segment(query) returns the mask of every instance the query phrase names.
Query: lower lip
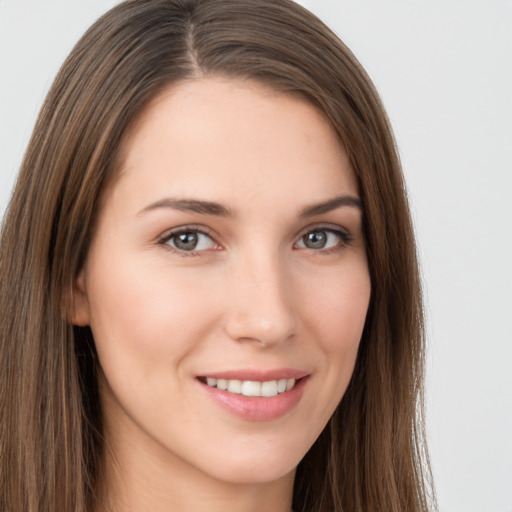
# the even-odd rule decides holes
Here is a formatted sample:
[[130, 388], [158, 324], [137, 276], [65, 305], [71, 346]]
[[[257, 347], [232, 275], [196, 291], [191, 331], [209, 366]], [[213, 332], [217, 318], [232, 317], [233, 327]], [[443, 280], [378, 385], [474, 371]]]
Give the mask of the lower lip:
[[296, 382], [294, 386], [291, 390], [279, 394], [272, 397], [250, 397], [240, 394], [231, 393], [199, 382], [205, 391], [209, 396], [222, 407], [240, 418], [251, 421], [268, 421], [276, 419], [291, 411], [298, 403], [303, 393], [308, 378], [304, 377]]

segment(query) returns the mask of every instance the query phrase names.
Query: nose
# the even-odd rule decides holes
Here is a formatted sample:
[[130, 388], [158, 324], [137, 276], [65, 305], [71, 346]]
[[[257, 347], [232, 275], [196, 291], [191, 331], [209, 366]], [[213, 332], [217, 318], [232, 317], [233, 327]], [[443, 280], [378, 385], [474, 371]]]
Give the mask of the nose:
[[289, 339], [295, 334], [296, 326], [296, 311], [294, 307], [293, 287], [284, 262], [280, 261], [278, 257], [264, 256], [246, 257], [232, 271], [229, 281], [228, 291], [230, 304], [228, 309], [225, 327], [227, 333], [230, 338], [242, 342], [251, 342], [258, 343], [263, 347], [273, 346]]

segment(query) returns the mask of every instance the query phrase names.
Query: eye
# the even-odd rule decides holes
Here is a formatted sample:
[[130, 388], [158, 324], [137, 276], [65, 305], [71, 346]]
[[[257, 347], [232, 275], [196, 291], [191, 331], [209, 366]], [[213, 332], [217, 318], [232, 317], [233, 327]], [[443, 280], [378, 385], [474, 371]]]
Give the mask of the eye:
[[302, 235], [296, 246], [301, 249], [324, 250], [340, 248], [349, 243], [351, 240], [350, 236], [346, 233], [340, 230], [336, 230], [331, 228], [320, 228], [311, 230]]
[[165, 236], [159, 243], [179, 252], [190, 253], [192, 254], [198, 251], [202, 251], [219, 248], [218, 244], [207, 234], [196, 229], [187, 228], [172, 232]]

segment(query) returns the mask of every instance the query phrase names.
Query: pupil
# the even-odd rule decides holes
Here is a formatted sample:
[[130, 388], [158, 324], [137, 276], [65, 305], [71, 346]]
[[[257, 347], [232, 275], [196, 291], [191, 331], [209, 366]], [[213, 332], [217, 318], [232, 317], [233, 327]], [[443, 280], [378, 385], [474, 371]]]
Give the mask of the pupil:
[[188, 233], [183, 233], [176, 235], [174, 243], [177, 248], [183, 250], [193, 250], [196, 246], [198, 242], [198, 238], [197, 233], [191, 232], [186, 232]]
[[317, 231], [306, 234], [304, 237], [304, 243], [308, 248], [319, 249], [323, 248], [325, 246], [327, 239], [326, 233], [322, 231]]

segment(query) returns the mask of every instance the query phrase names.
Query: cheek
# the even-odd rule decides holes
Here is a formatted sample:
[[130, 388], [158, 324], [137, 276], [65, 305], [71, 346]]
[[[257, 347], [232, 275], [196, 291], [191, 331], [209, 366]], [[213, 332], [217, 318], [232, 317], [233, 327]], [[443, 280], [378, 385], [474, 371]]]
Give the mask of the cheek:
[[173, 273], [163, 266], [149, 264], [136, 258], [124, 261], [120, 258], [116, 264], [108, 268], [103, 267], [91, 268], [91, 280], [88, 287], [91, 315], [91, 324], [98, 352], [103, 365], [115, 361], [120, 367], [125, 364], [127, 369], [136, 365], [148, 374], [154, 371], [154, 364], [162, 366], [181, 357], [194, 348], [194, 342], [200, 338], [200, 333], [208, 324], [209, 311], [199, 283], [187, 281], [178, 273]]
[[366, 263], [362, 261], [356, 265], [343, 269], [335, 275], [326, 276], [313, 287], [308, 290], [307, 322], [312, 325], [318, 334], [317, 339], [320, 340], [324, 351], [334, 355], [343, 355], [349, 352], [356, 354], [363, 330], [370, 299], [371, 289], [370, 279]]
[[371, 289], [370, 278], [365, 260], [361, 259], [353, 266], [348, 266], [321, 282], [322, 286], [315, 286], [309, 295], [309, 309], [311, 313], [308, 317], [309, 326], [318, 348], [317, 357], [318, 366], [324, 368], [323, 378], [326, 392], [325, 396], [331, 398], [324, 403], [323, 415], [326, 422], [334, 411], [344, 394], [352, 376], [364, 327], [370, 299]]
[[[189, 357], [204, 339], [211, 328], [213, 314], [207, 306], [207, 294], [201, 292], [201, 285], [187, 278], [181, 272], [171, 272], [167, 266], [155, 264], [139, 257], [119, 259], [115, 265], [91, 267], [89, 290], [91, 317], [91, 326], [101, 367], [112, 396], [133, 419], [143, 416], [151, 417], [165, 405], [171, 409], [178, 406], [175, 402], [180, 395], [175, 391], [185, 382]], [[134, 403], [141, 409], [138, 413]]]
[[304, 303], [303, 317], [307, 331], [307, 340], [316, 348], [309, 353], [309, 360], [317, 371], [312, 380], [316, 392], [310, 397], [307, 407], [310, 412], [310, 417], [316, 420], [309, 423], [308, 439], [312, 443], [327, 423], [344, 395], [353, 373], [370, 299], [371, 287], [369, 275], [365, 261], [361, 260], [357, 265], [338, 269], [329, 275], [321, 276], [317, 274], [314, 286], [310, 284]]

